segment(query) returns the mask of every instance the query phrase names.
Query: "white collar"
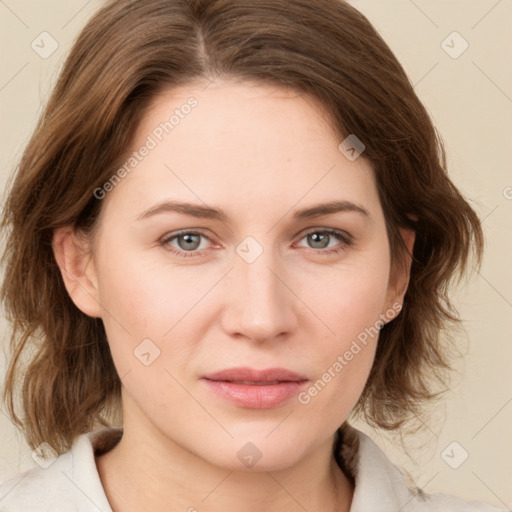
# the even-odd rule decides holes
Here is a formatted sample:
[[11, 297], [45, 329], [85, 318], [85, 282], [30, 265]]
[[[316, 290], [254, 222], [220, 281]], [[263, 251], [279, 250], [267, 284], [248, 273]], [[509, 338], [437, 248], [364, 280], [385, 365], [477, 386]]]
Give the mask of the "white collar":
[[[71, 450], [60, 456], [47, 469], [37, 466], [0, 485], [0, 510], [7, 512], [34, 512], [45, 509], [55, 512], [68, 512], [72, 510], [79, 512], [112, 512], [100, 480], [95, 461], [95, 456], [112, 448], [122, 436], [122, 427], [105, 427], [76, 437]], [[433, 511], [452, 512], [501, 512], [506, 511], [482, 502], [468, 502], [454, 496], [440, 493], [426, 494], [418, 489], [410, 490], [399, 470], [370, 437], [345, 422], [339, 430], [339, 440], [335, 453], [341, 466], [355, 481], [355, 488], [350, 512], [429, 512]]]

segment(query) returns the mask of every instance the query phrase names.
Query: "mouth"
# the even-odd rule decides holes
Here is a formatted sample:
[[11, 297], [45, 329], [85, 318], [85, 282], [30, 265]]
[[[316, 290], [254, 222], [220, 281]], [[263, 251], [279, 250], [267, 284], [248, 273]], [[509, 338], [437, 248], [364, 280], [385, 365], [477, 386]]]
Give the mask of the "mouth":
[[287, 381], [280, 381], [277, 380], [273, 381], [222, 381], [224, 382], [228, 382], [233, 384], [248, 385], [259, 385], [257, 386], [272, 385], [279, 384]]
[[232, 382], [242, 384], [252, 385], [256, 384], [267, 385], [283, 382], [297, 382], [309, 379], [305, 376], [284, 368], [272, 368], [259, 370], [248, 367], [238, 367], [220, 371], [205, 375], [203, 378], [214, 381]]
[[283, 404], [297, 394], [308, 381], [306, 376], [281, 368], [274, 368], [259, 370], [246, 367], [242, 368], [234, 368], [206, 375], [201, 379], [211, 391], [224, 400], [234, 403], [237, 407], [256, 409], [266, 409], [276, 407]]

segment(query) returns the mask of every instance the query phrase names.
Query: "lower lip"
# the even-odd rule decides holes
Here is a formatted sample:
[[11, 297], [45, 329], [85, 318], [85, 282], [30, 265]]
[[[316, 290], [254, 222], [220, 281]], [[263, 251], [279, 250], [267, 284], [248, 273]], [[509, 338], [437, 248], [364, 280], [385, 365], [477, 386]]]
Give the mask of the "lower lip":
[[222, 397], [240, 407], [256, 409], [266, 409], [275, 407], [284, 403], [297, 394], [307, 381], [293, 381], [282, 382], [278, 384], [264, 385], [248, 385], [240, 384], [224, 381], [216, 381], [205, 379], [201, 379], [207, 384], [209, 388]]

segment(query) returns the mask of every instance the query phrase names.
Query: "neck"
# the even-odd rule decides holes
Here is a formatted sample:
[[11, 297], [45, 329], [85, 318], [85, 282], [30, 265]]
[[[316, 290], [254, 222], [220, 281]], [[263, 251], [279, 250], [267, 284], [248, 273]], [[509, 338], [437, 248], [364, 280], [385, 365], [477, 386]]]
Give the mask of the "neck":
[[334, 436], [330, 437], [312, 453], [307, 455], [292, 467], [277, 471], [234, 471], [216, 466], [179, 446], [166, 438], [164, 444], [159, 437], [152, 434], [145, 436], [125, 424], [122, 438], [112, 450], [96, 458], [99, 475], [113, 512], [129, 512], [143, 510], [151, 510], [155, 512], [174, 510], [193, 512], [226, 512], [238, 510], [249, 512], [264, 512], [318, 510], [329, 512], [349, 512], [354, 489], [353, 481], [338, 466], [332, 454]]

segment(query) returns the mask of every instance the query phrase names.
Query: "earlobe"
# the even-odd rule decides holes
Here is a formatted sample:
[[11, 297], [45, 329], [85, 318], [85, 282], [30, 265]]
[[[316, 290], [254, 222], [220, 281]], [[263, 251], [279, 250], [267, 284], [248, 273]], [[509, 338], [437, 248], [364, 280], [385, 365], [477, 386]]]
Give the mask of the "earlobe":
[[71, 299], [82, 312], [89, 316], [97, 318], [101, 318], [101, 308], [99, 300], [98, 287], [93, 260], [86, 241], [78, 237], [72, 225], [54, 229], [52, 244], [53, 252], [62, 276], [64, 284]]

